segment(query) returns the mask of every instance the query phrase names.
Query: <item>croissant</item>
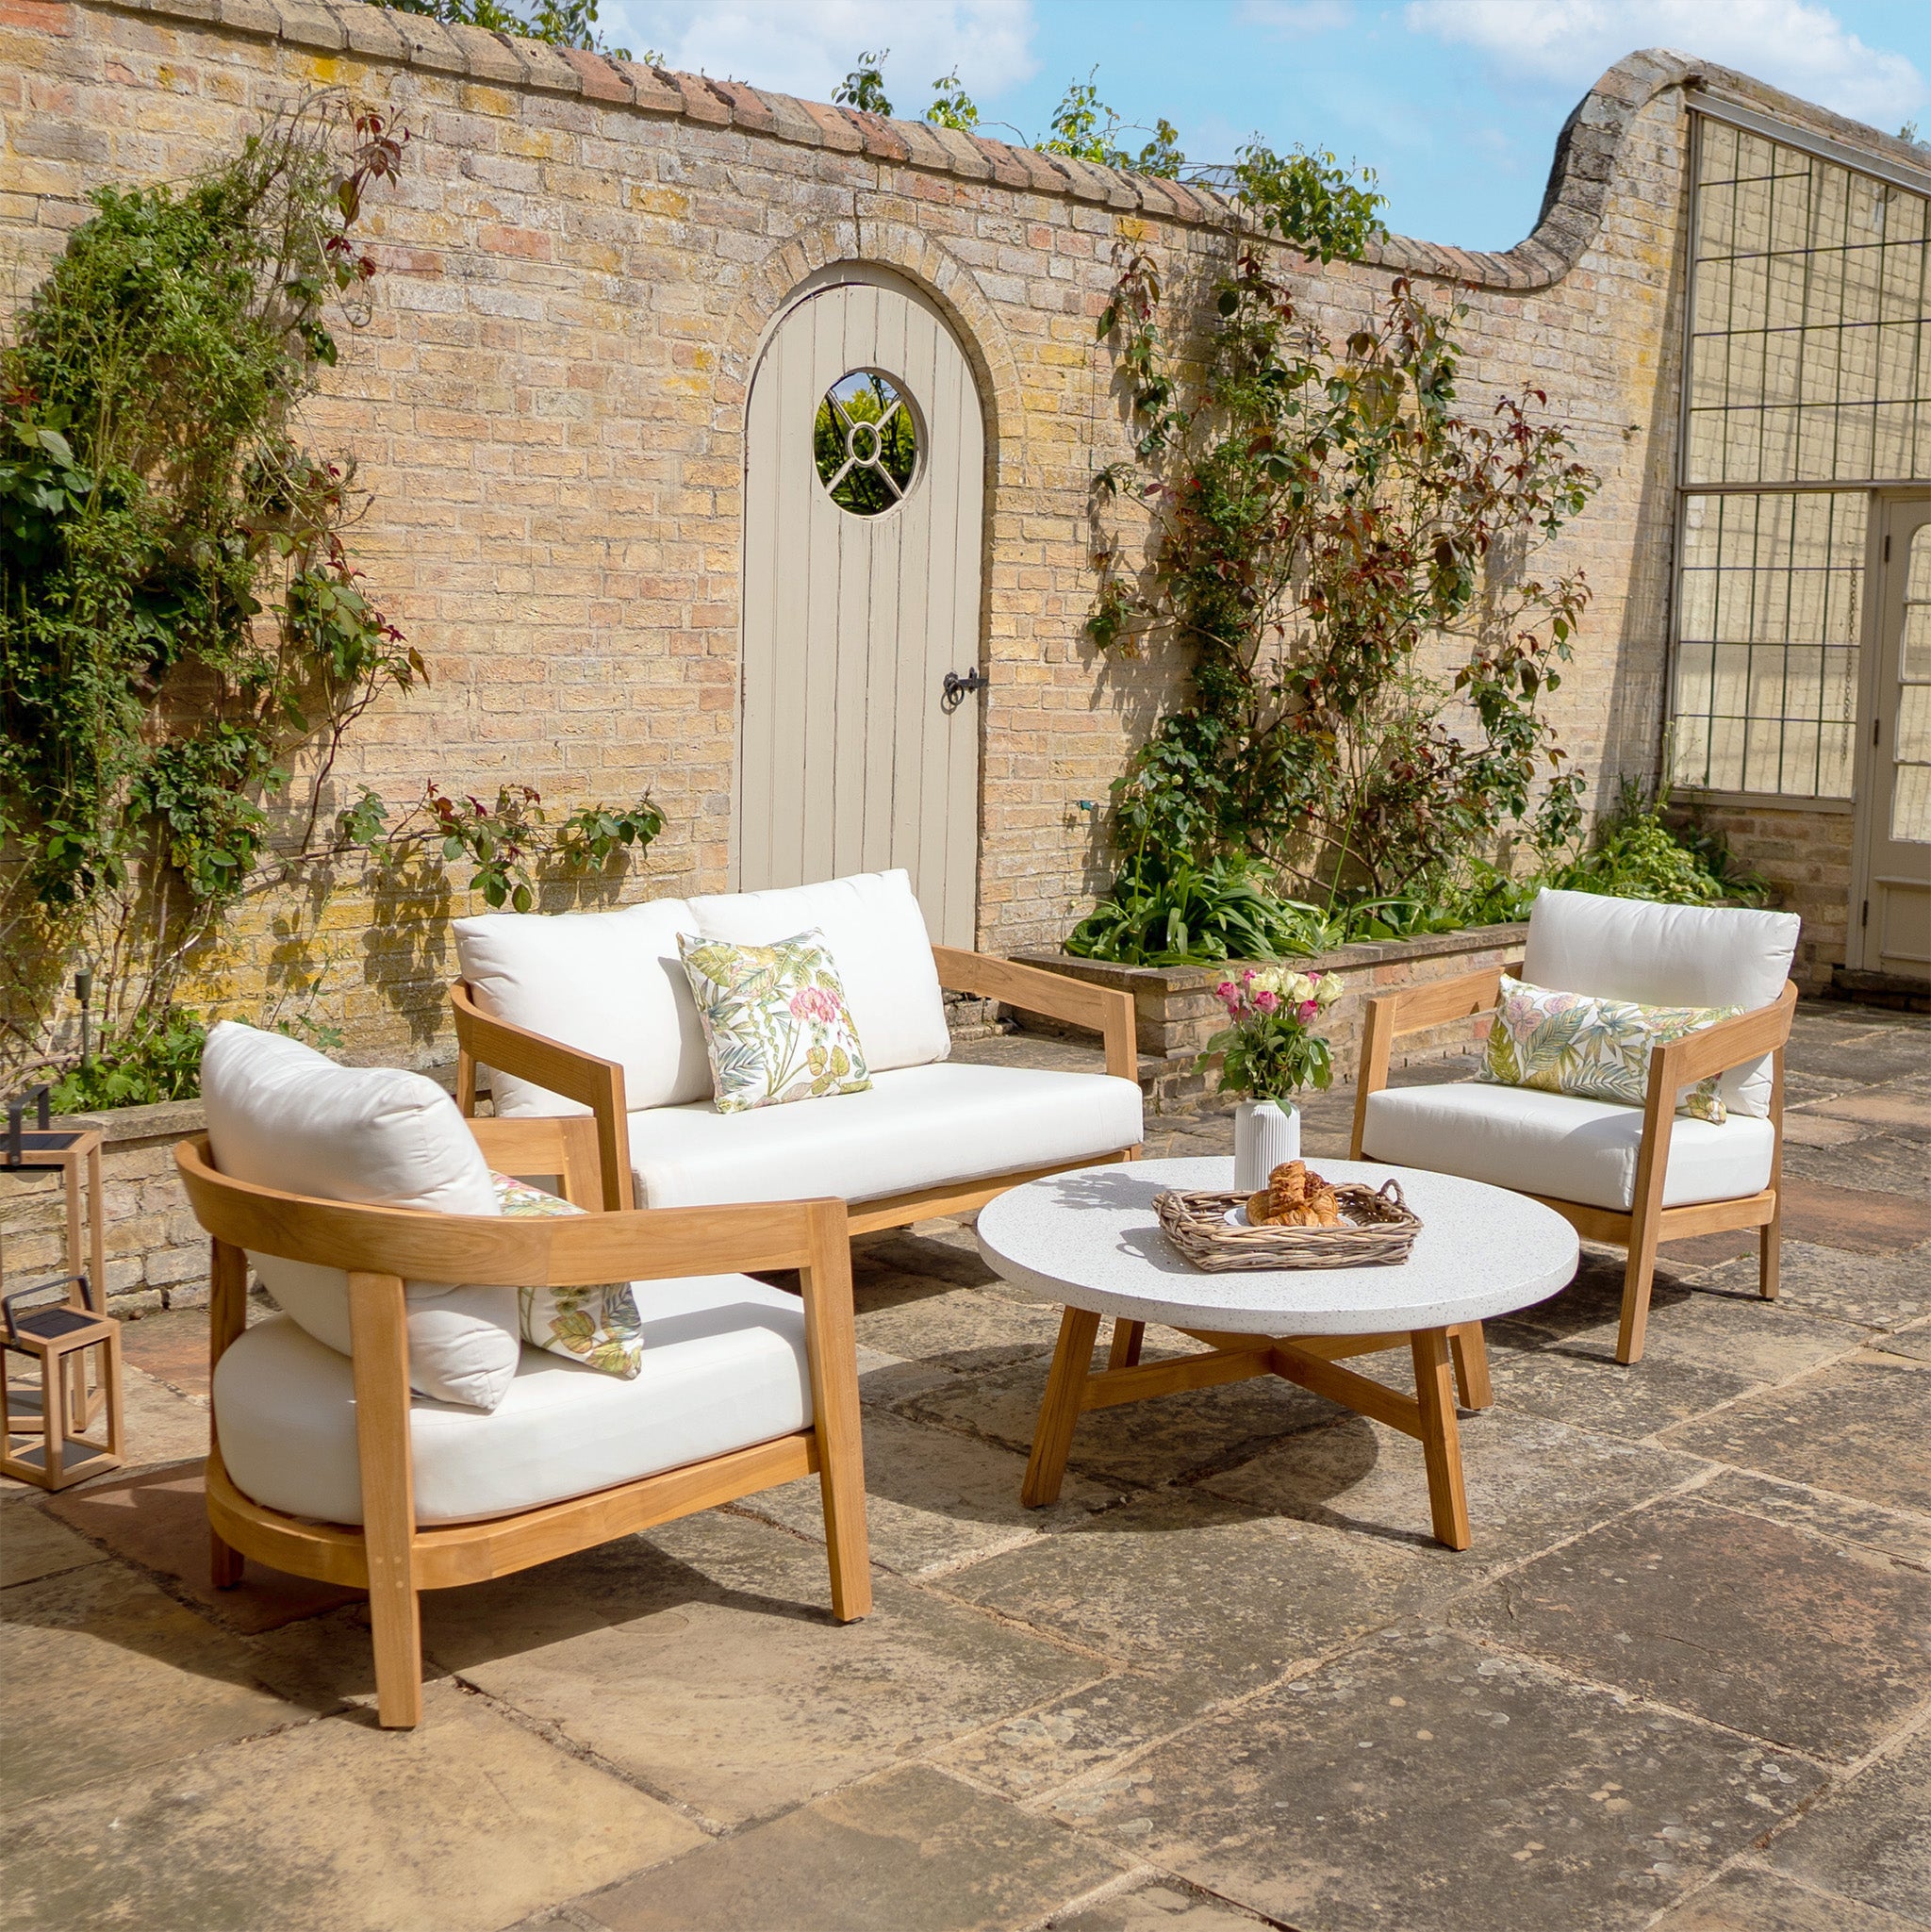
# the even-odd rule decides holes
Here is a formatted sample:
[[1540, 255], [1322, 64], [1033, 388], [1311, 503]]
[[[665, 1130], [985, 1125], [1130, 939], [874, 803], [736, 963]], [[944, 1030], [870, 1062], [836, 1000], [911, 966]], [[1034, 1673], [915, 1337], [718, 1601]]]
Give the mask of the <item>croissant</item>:
[[1266, 1225], [1272, 1220], [1271, 1198], [1269, 1190], [1263, 1189], [1250, 1195], [1246, 1205], [1249, 1224], [1255, 1226]]

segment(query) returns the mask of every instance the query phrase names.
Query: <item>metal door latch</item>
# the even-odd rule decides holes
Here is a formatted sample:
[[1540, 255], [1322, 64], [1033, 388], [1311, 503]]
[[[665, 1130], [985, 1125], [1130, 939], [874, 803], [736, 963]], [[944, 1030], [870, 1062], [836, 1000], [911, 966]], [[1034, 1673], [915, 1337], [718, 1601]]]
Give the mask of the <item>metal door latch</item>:
[[963, 675], [955, 671], [948, 671], [944, 678], [942, 691], [942, 709], [949, 714], [956, 711], [966, 696], [987, 688], [990, 681], [976, 668]]

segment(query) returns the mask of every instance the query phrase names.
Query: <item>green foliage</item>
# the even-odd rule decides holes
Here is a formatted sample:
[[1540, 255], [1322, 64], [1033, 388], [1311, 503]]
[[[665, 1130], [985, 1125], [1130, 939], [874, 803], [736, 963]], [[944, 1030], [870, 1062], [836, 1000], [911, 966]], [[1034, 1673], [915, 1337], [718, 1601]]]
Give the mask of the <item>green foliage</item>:
[[[124, 1030], [108, 1029], [98, 1052], [84, 1063], [76, 1062], [51, 1083], [50, 1101], [56, 1113], [68, 1114], [195, 1098], [200, 1095], [200, 1068], [208, 1029], [200, 1016], [190, 1009], [176, 1008], [157, 1018], [142, 1015]], [[324, 1052], [338, 1052], [345, 1043], [340, 1031], [305, 1014], [273, 1020], [272, 1030], [303, 1041]]]
[[[1114, 339], [1135, 406], [1136, 459], [1095, 479], [1100, 507], [1130, 487], [1152, 510], [1147, 565], [1130, 572], [1116, 538], [1097, 546], [1102, 580], [1087, 632], [1101, 650], [1132, 656], [1156, 636], [1179, 645], [1192, 676], [1194, 701], [1163, 719], [1115, 794], [1118, 849], [1250, 855], [1329, 908], [1407, 896], [1530, 811], [1534, 781], [1562, 759], [1537, 704], [1559, 682], [1589, 592], [1579, 574], [1544, 585], [1518, 564], [1580, 509], [1596, 479], [1572, 459], [1565, 432], [1536, 418], [1541, 393], [1503, 398], [1485, 421], [1458, 411], [1457, 310], [1428, 302], [1397, 278], [1377, 322], [1332, 344], [1302, 318], [1259, 246], [1244, 242], [1212, 295], [1198, 387], [1184, 396], [1169, 372], [1159, 270], [1146, 255], [1129, 252], [1098, 332]], [[1297, 176], [1306, 194], [1273, 223], [1310, 250], [1355, 248], [1372, 214], [1364, 190], [1323, 181], [1322, 165]], [[1418, 659], [1424, 642], [1453, 647], [1461, 659], [1450, 676], [1427, 675]]]
[[388, 806], [379, 794], [365, 786], [355, 801], [337, 816], [336, 834], [340, 849], [359, 848], [390, 871], [426, 863], [438, 867], [462, 860], [472, 867], [467, 889], [481, 893], [488, 906], [526, 913], [535, 906], [539, 869], [571, 877], [602, 872], [617, 852], [634, 850], [640, 855], [663, 830], [663, 814], [647, 796], [630, 808], [587, 803], [553, 828], [538, 792], [523, 784], [502, 784], [491, 806], [472, 795], [454, 800], [431, 782], [419, 803], [391, 829]]
[[1068, 935], [1065, 949], [1073, 955], [1140, 966], [1162, 966], [1235, 960], [1272, 960], [1313, 952], [1331, 937], [1317, 907], [1282, 900], [1269, 889], [1251, 862], [1239, 854], [1218, 854], [1197, 863], [1181, 848], [1169, 854], [1156, 847], [1123, 865], [1107, 898]]
[[1355, 173], [1340, 166], [1331, 151], [1297, 149], [1281, 157], [1257, 139], [1239, 151], [1233, 175], [1238, 196], [1263, 231], [1325, 264], [1336, 258], [1359, 261], [1372, 243], [1387, 234], [1378, 211], [1388, 204], [1373, 186], [1377, 177], [1371, 169]]
[[1667, 822], [1668, 790], [1651, 795], [1636, 781], [1625, 780], [1616, 807], [1599, 820], [1592, 847], [1566, 865], [1552, 869], [1545, 883], [1564, 889], [1680, 904], [1764, 903], [1773, 896], [1767, 882], [1737, 865], [1725, 838], [1693, 826], [1679, 831]]
[[1177, 130], [1164, 119], [1157, 120], [1151, 138], [1135, 155], [1118, 144], [1116, 135], [1129, 130], [1117, 113], [1098, 98], [1097, 66], [1084, 83], [1071, 82], [1052, 116], [1048, 132], [1033, 143], [1041, 151], [1098, 165], [1172, 178], [1177, 177], [1186, 158], [1179, 147]]
[[949, 74], [932, 81], [933, 99], [924, 117], [929, 123], [960, 131], [970, 131], [978, 125], [980, 116], [976, 105], [962, 87], [956, 65]]
[[184, 190], [106, 189], [21, 315], [16, 342], [0, 356], [7, 460], [0, 464], [0, 522], [13, 538], [0, 561], [0, 823], [14, 841], [33, 898], [47, 909], [85, 909], [143, 861], [173, 868], [191, 905], [217, 904], [237, 893], [255, 860], [267, 823], [249, 792], [282, 782], [282, 753], [324, 720], [337, 728], [388, 685], [410, 687], [422, 665], [359, 590], [341, 541], [348, 467], [311, 457], [295, 443], [291, 414], [337, 353], [331, 311], [355, 319], [372, 265], [349, 239], [369, 186], [394, 176], [402, 147], [377, 116], [346, 119], [324, 102], [281, 117], [234, 160]]
[[854, 68], [833, 91], [833, 103], [886, 117], [893, 114], [892, 104], [885, 94], [882, 71], [883, 63], [889, 55], [889, 48], [883, 48], [876, 53], [861, 52]]
[[[499, 0], [373, 0], [373, 4], [396, 10], [432, 18], [447, 25], [468, 25], [629, 60], [629, 48], [609, 45], [598, 28], [599, 0], [535, 0], [526, 12], [499, 4]], [[647, 49], [644, 64], [662, 66], [664, 57]]]

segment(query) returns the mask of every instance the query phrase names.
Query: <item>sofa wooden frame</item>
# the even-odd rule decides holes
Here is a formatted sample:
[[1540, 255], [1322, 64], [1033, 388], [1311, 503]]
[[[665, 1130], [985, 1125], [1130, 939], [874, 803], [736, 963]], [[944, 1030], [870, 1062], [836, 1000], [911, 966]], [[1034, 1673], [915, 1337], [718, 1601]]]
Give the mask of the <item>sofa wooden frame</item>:
[[[590, 1108], [596, 1126], [604, 1197], [628, 1210], [635, 1199], [622, 1065], [484, 1014], [468, 983], [458, 983], [451, 992], [459, 1050], [456, 1098], [465, 1115], [474, 1115], [479, 1065], [523, 1079]], [[1104, 1038], [1106, 1072], [1137, 1082], [1138, 1064], [1132, 996], [1000, 958], [936, 945], [932, 949], [941, 987], [1098, 1032]], [[975, 1211], [1014, 1186], [1058, 1171], [1136, 1159], [1138, 1147], [1118, 1152], [931, 1187], [850, 1205], [848, 1225], [853, 1234], [909, 1225], [916, 1220]]]
[[[865, 1616], [871, 1605], [849, 1244], [843, 1202], [830, 1199], [547, 1217], [483, 1218], [317, 1200], [241, 1182], [217, 1171], [206, 1137], [177, 1145], [174, 1158], [195, 1215], [212, 1238], [211, 1367], [245, 1329], [248, 1249], [347, 1270], [363, 1527], [321, 1524], [279, 1513], [244, 1497], [225, 1473], [214, 1422], [206, 1478], [215, 1587], [238, 1586], [247, 1556], [285, 1572], [370, 1593], [379, 1723], [396, 1728], [417, 1725], [422, 1705], [419, 1593], [490, 1579], [807, 1476], [820, 1476], [833, 1615], [842, 1622]], [[815, 1420], [809, 1428], [607, 1489], [481, 1522], [422, 1527], [415, 1520], [404, 1279], [558, 1287], [793, 1266], [800, 1270]], [[500, 1171], [558, 1178], [564, 1196], [593, 1211], [604, 1202], [593, 1121], [578, 1117], [471, 1121], [484, 1156]]]
[[[1642, 1359], [1657, 1249], [1659, 1242], [1753, 1227], [1759, 1231], [1759, 1295], [1769, 1300], [1777, 1296], [1781, 1233], [1781, 1178], [1784, 1060], [1797, 993], [1788, 981], [1775, 1001], [1671, 1042], [1651, 1054], [1642, 1134], [1628, 1213], [1533, 1194], [1565, 1217], [1583, 1238], [1626, 1247], [1627, 1254], [1616, 1360], [1626, 1366]], [[1748, 1196], [1671, 1208], [1661, 1206], [1676, 1096], [1684, 1086], [1766, 1056], [1772, 1059], [1773, 1083], [1769, 1115], [1774, 1137], [1770, 1178], [1765, 1189]], [[1369, 1001], [1364, 1024], [1350, 1157], [1361, 1161], [1369, 1096], [1387, 1085], [1392, 1042], [1404, 1035], [1493, 1013], [1498, 1005], [1500, 977], [1522, 969], [1519, 960]]]

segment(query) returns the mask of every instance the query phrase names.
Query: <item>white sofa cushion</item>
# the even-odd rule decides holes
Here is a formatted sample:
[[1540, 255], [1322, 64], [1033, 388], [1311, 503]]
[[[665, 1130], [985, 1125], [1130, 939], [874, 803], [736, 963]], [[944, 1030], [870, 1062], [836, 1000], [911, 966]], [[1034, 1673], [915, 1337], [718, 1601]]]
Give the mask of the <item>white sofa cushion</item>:
[[[949, 1037], [930, 935], [903, 868], [800, 886], [740, 894], [693, 898], [688, 908], [702, 937], [766, 946], [816, 927], [836, 966], [852, 1019], [872, 1074], [945, 1060], [949, 1051]], [[648, 1103], [630, 1094], [633, 1107]]]
[[[1523, 1088], [1460, 1082], [1380, 1090], [1368, 1098], [1363, 1137], [1364, 1158], [1450, 1174], [1519, 1191], [1626, 1213], [1631, 1208], [1644, 1115], [1639, 1108]], [[1721, 1126], [1679, 1115], [1673, 1122], [1662, 1204], [1671, 1207], [1755, 1194], [1768, 1185], [1775, 1137], [1768, 1120], [1734, 1114]]]
[[[635, 1379], [621, 1379], [535, 1349], [526, 1349], [503, 1401], [489, 1414], [418, 1397], [410, 1418], [417, 1521], [423, 1525], [489, 1518], [581, 1494], [791, 1433], [811, 1424], [813, 1408], [799, 1297], [735, 1275], [639, 1283], [647, 1315], [644, 1362]], [[238, 1489], [266, 1508], [321, 1521], [357, 1525], [362, 1519], [352, 1364], [287, 1320], [270, 1319], [252, 1327], [225, 1351], [213, 1378], [213, 1404], [223, 1464]]]
[[[669, 898], [607, 912], [556, 915], [485, 915], [454, 922], [460, 968], [485, 1014], [623, 1065], [627, 1105], [648, 1108], [708, 1098], [713, 1088], [701, 1025], [678, 952], [677, 935], [700, 931], [688, 902]], [[492, 1094], [497, 1113], [504, 1116], [582, 1115], [589, 1109], [492, 1068]]]
[[866, 1092], [726, 1115], [705, 1106], [633, 1112], [628, 1127], [639, 1206], [664, 1207], [833, 1196], [857, 1202], [937, 1184], [1089, 1159], [1137, 1145], [1143, 1137], [1141, 1091], [1136, 1083], [1120, 1078], [945, 1062], [878, 1074]]
[[[238, 1180], [315, 1198], [483, 1215], [499, 1214], [489, 1169], [450, 1096], [424, 1075], [393, 1069], [342, 1067], [298, 1041], [226, 1021], [210, 1032], [201, 1070], [210, 1148], [218, 1169]], [[487, 1410], [501, 1399], [515, 1373], [520, 1343], [516, 1288], [407, 1283], [411, 1380], [419, 1393]], [[279, 1307], [317, 1340], [346, 1355], [351, 1347], [347, 1280], [343, 1271], [280, 1257], [251, 1254], [251, 1263]]]
[[[1532, 906], [1522, 979], [1540, 986], [1652, 1005], [1736, 1006], [1748, 1011], [1772, 1004], [1782, 993], [1802, 926], [1798, 915], [1760, 910], [1669, 905], [1543, 888]], [[1720, 1089], [1727, 1110], [1766, 1118], [1772, 1098], [1772, 1069], [1767, 1057], [1725, 1073]]]

